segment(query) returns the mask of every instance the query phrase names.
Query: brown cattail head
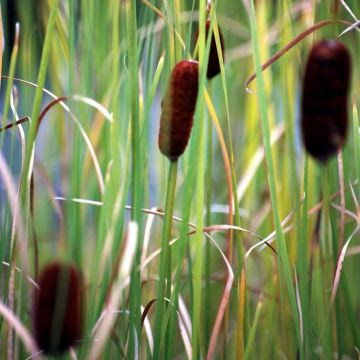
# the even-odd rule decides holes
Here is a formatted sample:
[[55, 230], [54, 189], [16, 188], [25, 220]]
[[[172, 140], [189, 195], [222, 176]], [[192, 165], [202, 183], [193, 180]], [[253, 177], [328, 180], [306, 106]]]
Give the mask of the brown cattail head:
[[338, 149], [342, 147], [346, 137], [348, 118], [348, 112], [347, 108], [350, 83], [351, 65], [351, 61], [349, 53], [345, 45], [338, 41], [332, 40], [322, 40], [313, 46], [307, 61], [304, 78], [302, 98], [301, 120], [302, 132], [305, 148], [313, 157], [324, 163], [328, 158], [336, 153]]
[[193, 117], [196, 105], [198, 90], [198, 62], [189, 60], [183, 60], [177, 64], [172, 71], [165, 96], [162, 103], [162, 112], [160, 122], [160, 127], [158, 143], [161, 152], [168, 157], [171, 161], [175, 161], [182, 155], [186, 148], [190, 135], [193, 123]]
[[[221, 70], [220, 69], [220, 63], [217, 50], [215, 38], [214, 33], [212, 33], [212, 36], [210, 46], [208, 63], [207, 74], [207, 79], [211, 79], [219, 74]], [[224, 60], [224, 39], [220, 27], [218, 27], [219, 31], [219, 35], [221, 47], [223, 58]], [[208, 19], [206, 22], [206, 40], [211, 26], [211, 21]], [[195, 43], [197, 42], [199, 34], [199, 30], [198, 30], [195, 36]]]
[[39, 278], [39, 289], [35, 295], [33, 311], [33, 321], [35, 338], [40, 349], [49, 354], [59, 354], [67, 350], [70, 346], [74, 346], [75, 341], [81, 339], [84, 305], [84, 297], [83, 280], [80, 273], [74, 265], [69, 265], [58, 262], [53, 262], [46, 266], [42, 271]]

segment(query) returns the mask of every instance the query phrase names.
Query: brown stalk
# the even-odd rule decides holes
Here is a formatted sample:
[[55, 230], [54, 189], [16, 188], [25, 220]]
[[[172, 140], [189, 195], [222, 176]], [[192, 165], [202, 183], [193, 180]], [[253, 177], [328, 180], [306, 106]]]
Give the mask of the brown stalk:
[[[349, 25], [349, 22], [341, 20], [335, 20], [327, 19], [329, 20], [324, 20], [317, 23], [313, 25], [298, 35], [293, 39], [286, 45], [267, 60], [262, 66], [262, 72], [266, 69], [291, 49], [308, 36], [314, 32], [328, 25], [336, 23], [344, 24]], [[255, 72], [249, 76], [244, 85], [247, 92], [253, 93], [254, 91], [248, 88], [249, 84], [257, 77]]]
[[30, 119], [27, 115], [26, 117], [24, 117], [3, 127], [0, 127], [0, 132], [5, 131], [14, 127], [22, 124], [31, 120]]

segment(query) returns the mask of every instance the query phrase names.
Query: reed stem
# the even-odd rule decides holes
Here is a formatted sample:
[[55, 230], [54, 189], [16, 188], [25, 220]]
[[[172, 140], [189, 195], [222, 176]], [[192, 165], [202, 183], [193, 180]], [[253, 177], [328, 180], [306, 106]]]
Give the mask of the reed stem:
[[171, 234], [172, 220], [174, 204], [176, 184], [178, 162], [176, 161], [170, 163], [169, 175], [168, 180], [163, 228], [161, 242], [161, 249], [159, 273], [159, 279], [157, 295], [157, 302], [155, 318], [155, 330], [156, 338], [154, 346], [154, 359], [160, 358], [162, 343], [166, 330], [166, 325], [163, 321], [165, 310], [165, 303], [164, 298], [171, 299], [171, 249], [169, 243], [171, 239]]
[[[205, 292], [204, 305], [207, 310], [205, 314], [204, 325], [205, 344], [205, 349], [207, 349], [209, 344], [211, 333], [211, 303], [212, 305], [211, 296], [211, 245], [209, 241], [206, 241], [205, 248]], [[212, 121], [210, 116], [208, 116], [207, 123], [207, 138], [206, 169], [206, 217], [205, 221], [207, 226], [211, 226], [211, 215], [212, 193], [212, 173], [213, 169], [212, 164], [213, 160], [212, 127]], [[209, 85], [209, 91], [211, 97], [212, 93], [212, 83], [210, 80]]]

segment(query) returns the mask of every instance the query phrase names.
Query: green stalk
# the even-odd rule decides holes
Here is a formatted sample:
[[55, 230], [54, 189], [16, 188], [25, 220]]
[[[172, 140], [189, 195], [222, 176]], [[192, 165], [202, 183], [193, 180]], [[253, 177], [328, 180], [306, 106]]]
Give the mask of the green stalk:
[[[321, 167], [320, 171], [321, 175], [321, 180], [323, 192], [323, 241], [322, 241], [324, 249], [324, 265], [323, 269], [324, 271], [322, 279], [322, 285], [323, 289], [327, 289], [332, 285], [331, 277], [333, 273], [332, 268], [330, 264], [331, 259], [330, 240], [330, 195], [329, 172], [329, 164]], [[325, 337], [325, 351], [327, 351], [327, 355], [330, 356], [333, 346], [332, 331], [332, 327], [327, 325], [332, 323], [331, 314], [331, 310], [324, 312], [323, 323], [321, 329], [324, 329]], [[324, 291], [324, 306], [329, 307], [329, 296]]]
[[168, 32], [167, 34], [168, 38], [169, 56], [168, 58], [169, 60], [170, 69], [173, 69], [176, 63], [176, 57], [175, 38], [174, 29], [173, 18], [172, 9], [169, 9], [169, 4], [167, 4], [166, 9], [171, 11], [167, 11], [167, 20]]
[[137, 337], [140, 342], [141, 326], [140, 322], [141, 316], [140, 312], [141, 296], [141, 281], [139, 269], [142, 245], [141, 226], [141, 213], [140, 211], [142, 186], [142, 168], [140, 144], [139, 107], [138, 62], [137, 31], [137, 17], [136, 2], [129, 0], [126, 3], [127, 42], [129, 58], [129, 72], [130, 82], [129, 82], [131, 105], [131, 146], [132, 150], [131, 167], [131, 192], [133, 208], [131, 217], [139, 226], [138, 245], [131, 278], [130, 295], [130, 324], [128, 353], [129, 359], [134, 357], [135, 336], [132, 330], [135, 327], [137, 331]]
[[260, 316], [263, 303], [263, 300], [261, 296], [260, 299], [257, 305], [255, 313], [254, 319], [249, 336], [244, 355], [245, 360], [249, 358], [250, 354], [251, 351], [254, 344], [254, 340], [256, 331]]
[[277, 241], [279, 254], [278, 261], [279, 272], [284, 274], [292, 315], [294, 322], [296, 335], [299, 349], [300, 349], [300, 358], [303, 360], [304, 356], [300, 332], [299, 318], [293, 282], [292, 280], [291, 271], [284, 234], [282, 228], [278, 209], [277, 198], [276, 200], [277, 193], [275, 181], [275, 173], [273, 161], [272, 152], [270, 141], [270, 134], [267, 111], [267, 103], [264, 80], [261, 67], [261, 63], [258, 45], [257, 29], [254, 4], [254, 0], [251, 0], [250, 15], [252, 42], [252, 47], [255, 61], [259, 99], [260, 113], [263, 137], [268, 174], [268, 180], [270, 192]]
[[[328, 177], [329, 175], [329, 169], [327, 165], [321, 167], [321, 174], [323, 194], [323, 217], [324, 233], [324, 237], [323, 242], [324, 246], [325, 266], [326, 264], [325, 271], [327, 275], [331, 275], [331, 270], [329, 267], [329, 263], [331, 254], [330, 245], [330, 224], [329, 226], [330, 218], [330, 186]], [[325, 286], [331, 286], [328, 282]], [[329, 281], [330, 277], [327, 277], [327, 281]]]
[[355, 310], [352, 304], [352, 300], [350, 294], [348, 282], [348, 278], [347, 280], [348, 275], [345, 273], [342, 274], [342, 279], [339, 285], [341, 286], [342, 292], [344, 295], [344, 301], [348, 317], [349, 325], [353, 339], [353, 343], [355, 344], [359, 344], [360, 342], [360, 337], [358, 325], [356, 319], [353, 315]]
[[[82, 246], [83, 242], [79, 240], [82, 239], [81, 214], [80, 207], [75, 204], [70, 203], [66, 205], [66, 217], [67, 239], [71, 253], [72, 260], [75, 260], [78, 265], [81, 266], [82, 260]], [[76, 64], [76, 0], [71, 0], [69, 3], [69, 48], [70, 52], [69, 63], [69, 76], [68, 80], [69, 90], [69, 95], [74, 95], [74, 84]], [[79, 133], [75, 131], [72, 137], [72, 155], [71, 169], [70, 196], [78, 197], [81, 192], [81, 169], [81, 141]], [[76, 106], [75, 103], [70, 103], [74, 112], [74, 107]]]
[[[13, 84], [13, 80], [17, 61], [18, 49], [18, 43], [20, 32], [19, 27], [17, 27], [18, 34], [14, 44], [11, 56], [9, 72], [5, 94], [2, 125], [0, 126], [4, 127], [9, 114], [10, 104], [10, 97], [12, 89]], [[0, 150], [2, 147], [5, 134], [4, 130], [1, 134], [0, 145]], [[11, 157], [10, 164], [12, 164], [13, 151], [14, 145], [12, 138], [11, 149]], [[9, 252], [11, 255], [13, 251], [13, 243], [10, 243]], [[2, 246], [8, 246], [5, 241]], [[8, 211], [5, 219], [7, 219]]]
[[[183, 1], [179, 0], [175, 0], [173, 1], [172, 12], [172, 16], [174, 28], [178, 33], [178, 34], [182, 34], [181, 23], [180, 15], [182, 14], [182, 6]], [[178, 40], [176, 42], [177, 38], [176, 36], [174, 37], [175, 43], [175, 57], [176, 59], [180, 59], [182, 55], [182, 49]]]
[[69, 74], [68, 79], [69, 95], [73, 95], [74, 91], [74, 87], [76, 55], [76, 14], [75, 16], [76, 8], [76, 0], [69, 0]]
[[[332, 241], [333, 255], [333, 270], [331, 273], [333, 274], [336, 268], [338, 257], [344, 244], [345, 232], [345, 210], [346, 206], [345, 202], [344, 179], [344, 169], [342, 151], [340, 148], [337, 157], [337, 162], [338, 166], [337, 169], [333, 168], [331, 179], [336, 180], [336, 174], [337, 172], [339, 182], [340, 194], [340, 203], [341, 209], [340, 216], [336, 209], [331, 208]], [[336, 324], [337, 346], [337, 350], [340, 360], [344, 354], [344, 335], [343, 330], [344, 328], [342, 308], [342, 286], [339, 286], [337, 294], [335, 298], [335, 316]], [[340, 221], [339, 228], [337, 225]], [[335, 187], [337, 185], [335, 180]]]
[[[356, 103], [356, 97], [354, 97], [353, 102], [353, 131], [354, 141], [355, 157], [356, 171], [357, 177], [360, 181], [360, 142], [359, 125], [358, 114]], [[360, 195], [360, 182], [359, 180], [357, 186], [358, 198]]]
[[204, 109], [203, 111], [205, 78], [207, 67], [205, 61], [205, 17], [206, 13], [205, 6], [205, 1], [200, 1], [199, 14], [199, 71], [200, 75], [198, 101], [199, 116], [198, 117], [198, 145], [197, 160], [196, 185], [196, 222], [197, 226], [194, 238], [195, 254], [193, 278], [194, 298], [193, 302], [192, 325], [192, 353], [193, 359], [198, 359], [199, 355], [199, 346], [201, 323], [202, 285], [202, 278], [203, 256], [202, 252], [203, 230], [204, 221], [203, 217], [204, 201], [204, 187], [205, 165], [204, 153], [205, 149], [204, 130]]
[[[308, 200], [309, 196], [308, 189], [308, 156], [305, 154], [303, 188], [304, 200], [303, 204], [301, 222], [300, 221], [299, 238], [297, 252], [297, 266], [299, 277], [299, 287], [303, 319], [303, 326], [304, 354], [306, 355], [306, 346], [308, 341], [312, 343], [309, 331], [311, 328], [310, 324], [309, 301], [308, 254], [308, 239], [307, 235], [308, 231]], [[311, 345], [309, 349], [313, 349]]]
[[138, 221], [140, 214], [140, 187], [141, 183], [140, 150], [139, 110], [139, 97], [138, 74], [138, 65], [137, 33], [136, 10], [136, 3], [132, 1], [128, 1], [126, 5], [127, 28], [128, 36], [129, 69], [130, 80], [130, 92], [132, 116], [131, 117], [131, 127], [132, 149], [132, 162], [131, 187], [133, 203], [132, 219]]
[[[11, 55], [10, 63], [9, 74], [8, 73], [9, 79], [7, 80], [7, 84], [5, 94], [4, 105], [2, 117], [2, 122], [1, 127], [4, 127], [6, 125], [6, 121], [8, 117], [10, 106], [10, 97], [13, 84], [13, 77], [14, 77], [17, 60], [18, 50], [18, 43], [20, 32], [20, 28], [18, 23], [17, 26], [17, 30], [19, 33], [17, 34]], [[0, 144], [0, 148], [2, 147], [3, 141], [5, 135], [5, 131], [4, 130], [1, 134]]]
[[54, 31], [55, 25], [59, 4], [59, 0], [52, 0], [51, 10], [47, 26], [43, 49], [41, 59], [37, 82], [37, 86], [31, 116], [32, 121], [31, 123], [27, 140], [26, 152], [24, 166], [22, 181], [22, 191], [28, 192], [25, 185], [29, 178], [28, 174], [30, 163], [30, 159], [32, 155], [33, 150], [33, 146], [35, 139], [38, 123], [38, 119], [40, 114], [43, 91], [45, 83], [46, 77], [50, 54], [51, 43]]
[[202, 277], [202, 259], [203, 223], [204, 193], [204, 185], [205, 163], [203, 154], [204, 144], [203, 122], [204, 122], [203, 116], [200, 115], [199, 120], [200, 124], [199, 145], [199, 153], [197, 166], [198, 170], [196, 181], [196, 190], [197, 188], [196, 197], [196, 221], [197, 225], [196, 232], [194, 239], [195, 245], [195, 253], [196, 255], [194, 265], [194, 296], [192, 330], [192, 340], [193, 358], [196, 359], [199, 357], [199, 339], [201, 319]]
[[[212, 306], [211, 295], [211, 245], [209, 241], [206, 241], [205, 248], [205, 289], [204, 308], [208, 310], [204, 313], [204, 341], [205, 349], [207, 349], [210, 341], [212, 320], [211, 313]], [[207, 137], [206, 168], [206, 219], [205, 221], [207, 226], [211, 226], [211, 215], [212, 193], [212, 165], [213, 159], [212, 130], [212, 121], [210, 116], [208, 116], [207, 123]], [[209, 82], [209, 93], [212, 97], [212, 82]]]
[[[174, 283], [171, 301], [172, 306], [167, 309], [166, 317], [170, 316], [169, 327], [169, 344], [168, 348], [169, 350], [166, 354], [166, 359], [173, 359], [172, 355], [175, 343], [177, 316], [178, 305], [180, 288], [181, 284], [183, 269], [182, 265], [187, 254], [188, 266], [189, 306], [191, 306], [193, 302], [193, 289], [191, 281], [193, 272], [192, 270], [190, 248], [188, 233], [189, 229], [188, 222], [189, 222], [191, 206], [194, 192], [195, 174], [196, 170], [194, 166], [190, 166], [185, 178], [182, 217], [183, 221], [181, 225], [178, 243], [179, 243], [178, 248], [176, 262], [177, 263], [173, 265], [177, 268]], [[192, 142], [190, 152], [190, 154], [195, 154], [194, 147], [196, 150], [197, 144]], [[165, 323], [167, 322], [167, 318], [164, 319]], [[194, 136], [196, 131], [194, 128]]]
[[[2, 126], [4, 126], [6, 122], [8, 116], [10, 105], [10, 98], [13, 81], [14, 74], [17, 61], [18, 47], [18, 37], [17, 37], [14, 44], [11, 56], [10, 62], [9, 77], [6, 88], [5, 95], [4, 105]], [[12, 241], [10, 244], [3, 242], [0, 251], [0, 259], [5, 259], [7, 254], [12, 255], [14, 250], [13, 243]], [[6, 278], [4, 289], [4, 294], [8, 294], [8, 289], [10, 273]], [[2, 148], [4, 133], [5, 135], [5, 130], [1, 135], [0, 145], [0, 149]], [[5, 225], [8, 214], [10, 218], [10, 211], [6, 211], [6, 215], [4, 218], [4, 223]], [[3, 317], [1, 317], [0, 322], [0, 334], [2, 329], [3, 321]], [[13, 154], [13, 140], [11, 146], [12, 149], [11, 154], [11, 159]], [[9, 163], [12, 164], [12, 158]], [[0, 238], [2, 235], [0, 232]], [[19, 28], [16, 29], [19, 31]]]
[[160, 359], [163, 336], [166, 331], [167, 321], [164, 321], [165, 303], [164, 298], [171, 299], [171, 249], [169, 243], [171, 239], [171, 231], [176, 183], [178, 162], [170, 162], [170, 166], [167, 190], [164, 221], [162, 234], [161, 245], [162, 252], [160, 256], [159, 277], [160, 276], [157, 294], [157, 302], [155, 318], [155, 329], [156, 339], [154, 345], [154, 359]]

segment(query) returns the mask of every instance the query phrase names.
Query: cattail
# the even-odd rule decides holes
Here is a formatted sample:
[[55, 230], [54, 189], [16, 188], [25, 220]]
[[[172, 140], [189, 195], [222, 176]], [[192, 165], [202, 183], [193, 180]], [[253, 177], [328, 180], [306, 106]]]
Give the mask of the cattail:
[[331, 156], [335, 154], [339, 148], [343, 145], [346, 137], [348, 118], [348, 113], [347, 106], [350, 83], [351, 63], [350, 55], [345, 45], [338, 41], [332, 40], [322, 40], [313, 46], [307, 61], [303, 86], [301, 123], [304, 143], [306, 150], [317, 160], [324, 162]]
[[162, 110], [158, 143], [161, 152], [168, 157], [171, 161], [175, 161], [182, 155], [186, 148], [190, 135], [193, 123], [193, 117], [196, 105], [198, 89], [198, 62], [189, 60], [183, 60], [177, 64], [172, 71], [165, 96], [162, 103]]
[[[221, 70], [220, 69], [220, 62], [217, 50], [215, 38], [214, 33], [212, 33], [212, 36], [210, 46], [208, 62], [207, 75], [207, 79], [211, 79], [219, 74]], [[224, 59], [224, 41], [221, 29], [218, 26], [221, 47], [223, 59]], [[211, 26], [211, 21], [208, 19], [206, 22], [206, 40]], [[198, 40], [199, 32], [199, 30], [198, 30], [195, 36], [195, 44]]]
[[55, 355], [64, 352], [78, 340], [81, 338], [84, 305], [83, 280], [81, 274], [74, 265], [69, 265], [57, 262], [53, 262], [45, 267], [42, 271], [39, 278], [39, 289], [35, 296], [33, 312], [34, 328], [35, 337], [38, 347], [46, 353]]

